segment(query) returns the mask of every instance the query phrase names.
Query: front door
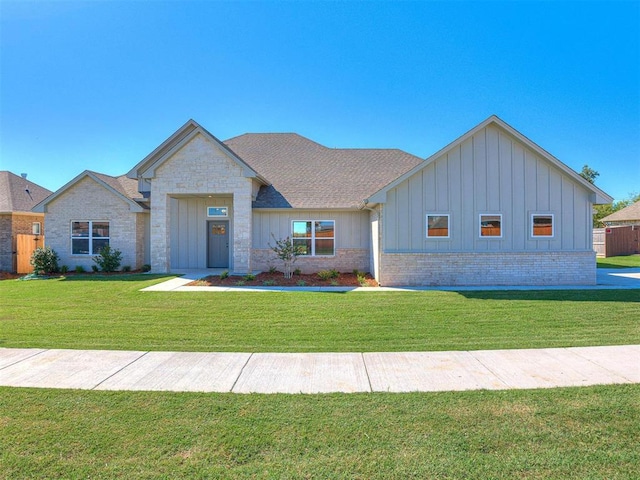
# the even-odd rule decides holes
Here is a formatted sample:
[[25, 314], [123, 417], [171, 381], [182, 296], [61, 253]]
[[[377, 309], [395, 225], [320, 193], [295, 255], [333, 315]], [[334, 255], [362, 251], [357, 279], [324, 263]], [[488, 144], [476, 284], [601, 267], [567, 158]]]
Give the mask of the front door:
[[208, 268], [229, 268], [229, 221], [208, 221]]

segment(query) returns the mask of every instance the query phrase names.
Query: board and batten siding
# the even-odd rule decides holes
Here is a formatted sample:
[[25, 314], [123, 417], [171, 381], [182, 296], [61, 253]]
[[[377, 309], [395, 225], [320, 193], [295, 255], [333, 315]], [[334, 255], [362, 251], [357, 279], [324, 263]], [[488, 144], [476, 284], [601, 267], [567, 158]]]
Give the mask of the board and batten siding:
[[[232, 222], [233, 216], [233, 196], [216, 195], [211, 198], [195, 197], [173, 197], [169, 199], [170, 209], [170, 223], [171, 227], [170, 240], [170, 255], [172, 268], [207, 268], [207, 220], [230, 220], [230, 234], [233, 228]], [[211, 206], [227, 206], [229, 210], [228, 217], [217, 217], [213, 218], [207, 217], [207, 208]]]
[[[589, 192], [565, 173], [505, 131], [490, 125], [444, 153], [430, 164], [388, 191], [383, 216], [384, 235], [382, 249], [386, 252], [458, 252], [591, 251], [591, 205]], [[450, 214], [450, 238], [426, 238], [426, 218], [427, 214]], [[533, 214], [554, 214], [554, 238], [534, 239], [531, 235], [531, 216]], [[502, 214], [502, 238], [480, 238], [479, 233], [479, 214]]]
[[369, 249], [370, 243], [370, 237], [369, 212], [365, 211], [310, 210], [269, 210], [253, 209], [253, 249], [270, 249], [269, 244], [274, 244], [273, 235], [277, 240], [292, 236], [292, 220], [335, 220], [335, 249]]

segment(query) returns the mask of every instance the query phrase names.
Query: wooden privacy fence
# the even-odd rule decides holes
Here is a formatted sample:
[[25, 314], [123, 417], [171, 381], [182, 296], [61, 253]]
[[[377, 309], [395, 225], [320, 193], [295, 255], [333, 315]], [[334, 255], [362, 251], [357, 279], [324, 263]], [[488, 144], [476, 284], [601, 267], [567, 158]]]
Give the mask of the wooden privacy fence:
[[609, 257], [621, 255], [627, 255], [640, 253], [640, 226], [636, 225], [628, 225], [624, 226], [614, 226], [603, 228], [597, 228], [593, 230], [593, 246], [597, 256], [604, 257]]
[[17, 234], [14, 238], [13, 250], [15, 253], [15, 261], [14, 259], [15, 271], [19, 274], [27, 274], [33, 272], [33, 267], [30, 263], [31, 257], [36, 248], [44, 246], [44, 236], [40, 235], [24, 234]]

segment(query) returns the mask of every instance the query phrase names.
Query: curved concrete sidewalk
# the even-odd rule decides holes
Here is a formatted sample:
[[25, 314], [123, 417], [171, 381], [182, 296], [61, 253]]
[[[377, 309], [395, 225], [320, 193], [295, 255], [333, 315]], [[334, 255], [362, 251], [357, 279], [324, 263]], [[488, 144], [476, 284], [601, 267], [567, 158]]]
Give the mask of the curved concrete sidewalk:
[[210, 275], [220, 274], [222, 270], [211, 269], [207, 270], [177, 270], [173, 273], [182, 276], [142, 289], [142, 291], [162, 291], [185, 292], [205, 291], [212, 292], [226, 292], [230, 291], [243, 292], [313, 291], [317, 292], [324, 291], [338, 292], [361, 291], [379, 292], [384, 291], [411, 291], [432, 290], [455, 291], [520, 290], [582, 290], [605, 289], [640, 289], [640, 268], [604, 269], [598, 268], [596, 285], [590, 286], [581, 285], [539, 286], [455, 286], [399, 287], [280, 287], [276, 286], [264, 287], [235, 287], [187, 286], [187, 284]]
[[640, 345], [513, 350], [430, 352], [366, 353], [216, 353], [19, 349], [0, 348], [0, 386], [108, 390], [259, 393], [399, 392], [426, 392], [488, 389], [492, 390], [542, 388], [632, 383], [640, 383]]

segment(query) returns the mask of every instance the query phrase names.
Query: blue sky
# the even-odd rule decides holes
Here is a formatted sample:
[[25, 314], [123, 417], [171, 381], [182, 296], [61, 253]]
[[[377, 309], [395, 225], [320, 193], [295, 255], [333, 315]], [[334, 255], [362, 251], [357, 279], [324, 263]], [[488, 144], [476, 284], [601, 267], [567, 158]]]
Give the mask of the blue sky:
[[429, 156], [494, 113], [578, 172], [585, 163], [601, 173], [595, 183], [618, 200], [640, 190], [640, 2], [515, 2], [142, 2], [17, 2], [2, 0], [0, 4], [0, 169], [28, 173], [30, 179], [54, 191], [85, 169], [116, 175], [125, 173], [191, 117], [222, 140], [247, 132], [297, 132], [329, 147], [399, 148], [422, 157]]

